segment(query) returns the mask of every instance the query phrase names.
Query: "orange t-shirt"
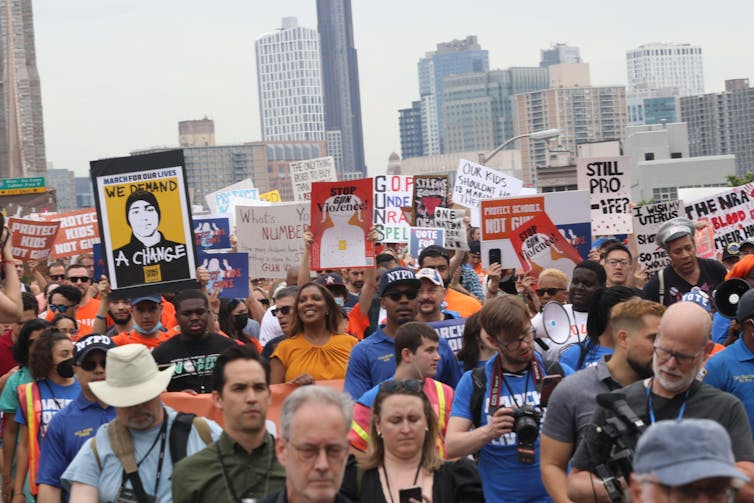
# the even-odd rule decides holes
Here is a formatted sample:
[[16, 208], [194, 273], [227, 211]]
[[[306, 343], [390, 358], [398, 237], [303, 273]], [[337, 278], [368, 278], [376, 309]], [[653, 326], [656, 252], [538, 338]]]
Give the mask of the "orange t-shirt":
[[79, 336], [88, 335], [92, 330], [93, 324], [100, 306], [100, 299], [89, 299], [88, 303], [82, 307], [80, 305], [76, 311], [76, 316], [75, 316], [79, 326]]
[[175, 329], [170, 329], [165, 332], [158, 330], [156, 337], [154, 334], [146, 336], [134, 330], [127, 333], [120, 334], [112, 338], [112, 341], [118, 346], [137, 343], [142, 344], [152, 350], [178, 333]]
[[323, 380], [344, 379], [348, 362], [352, 348], [359, 342], [355, 337], [345, 334], [332, 334], [327, 342], [321, 346], [313, 346], [302, 334], [285, 339], [279, 343], [271, 357], [278, 358], [286, 368], [285, 381], [290, 381], [305, 373], [309, 374], [314, 380]]
[[161, 322], [163, 326], [170, 329], [174, 328], [178, 325], [176, 316], [175, 307], [171, 302], [162, 297], [162, 311]]
[[448, 288], [445, 298], [447, 310], [458, 312], [462, 318], [467, 318], [477, 312], [482, 308], [482, 304], [475, 298], [471, 296], [463, 294], [451, 288]]
[[362, 313], [358, 301], [348, 314], [347, 318], [348, 320], [347, 333], [355, 337], [359, 340], [362, 340], [367, 329], [370, 325], [369, 316]]

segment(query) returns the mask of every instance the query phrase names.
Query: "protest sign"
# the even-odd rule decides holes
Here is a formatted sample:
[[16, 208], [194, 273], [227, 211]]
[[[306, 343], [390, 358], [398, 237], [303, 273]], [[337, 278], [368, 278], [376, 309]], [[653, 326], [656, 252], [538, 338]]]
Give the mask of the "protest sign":
[[380, 242], [389, 243], [405, 243], [409, 241], [409, 229], [412, 223], [400, 209], [404, 207], [411, 207], [413, 194], [413, 177], [404, 175], [379, 175], [374, 178], [374, 225], [380, 236]]
[[637, 259], [640, 266], [644, 267], [650, 276], [670, 264], [670, 259], [662, 248], [657, 245], [655, 239], [660, 226], [666, 221], [681, 216], [682, 201], [675, 200], [633, 207], [633, 227], [637, 242]]
[[208, 250], [227, 249], [231, 248], [230, 237], [230, 224], [228, 216], [216, 215], [193, 216], [195, 243], [198, 250]]
[[729, 244], [733, 242], [739, 243], [748, 238], [754, 238], [754, 182], [744, 185], [725, 190], [714, 195], [685, 203], [685, 216], [698, 224], [713, 229], [712, 244], [705, 244], [705, 248], [711, 248], [721, 251]]
[[446, 340], [455, 354], [461, 349], [466, 318], [459, 318], [454, 319], [428, 323], [438, 334], [438, 335]]
[[199, 263], [209, 271], [210, 279], [206, 287], [211, 294], [220, 289], [219, 298], [246, 298], [249, 294], [249, 261], [247, 253], [207, 253], [199, 251]]
[[569, 277], [577, 264], [582, 260], [578, 252], [564, 237], [546, 214], [542, 211], [511, 231], [510, 238], [512, 245], [518, 256], [522, 269], [526, 272], [533, 271], [535, 277], [538, 277], [540, 272], [547, 268], [554, 268], [563, 272]]
[[410, 255], [417, 259], [422, 251], [429, 246], [434, 245], [444, 246], [445, 238], [445, 233], [444, 229], [437, 228], [415, 227], [410, 227], [409, 251]]
[[12, 217], [8, 221], [8, 227], [11, 233], [11, 240], [13, 257], [25, 262], [32, 260], [43, 262], [47, 260], [56, 237], [60, 224], [59, 222], [50, 222], [24, 219]]
[[479, 210], [481, 201], [485, 199], [494, 199], [519, 195], [522, 188], [523, 182], [515, 177], [505, 175], [491, 168], [462, 159], [457, 169], [452, 202], [471, 209], [471, 225], [477, 227], [481, 226], [481, 219]]
[[310, 218], [310, 206], [308, 202], [298, 202], [294, 203], [282, 203], [266, 206], [236, 206], [238, 250], [248, 252], [251, 278], [285, 278], [287, 270], [291, 267], [300, 265], [305, 246], [304, 233], [309, 230]]
[[316, 270], [374, 266], [374, 243], [366, 239], [372, 226], [373, 206], [373, 180], [369, 178], [356, 180], [337, 182], [316, 182], [312, 184], [311, 201], [311, 231], [315, 237], [311, 248], [311, 269]]
[[[259, 191], [254, 186], [253, 182], [248, 178], [206, 195], [205, 198], [210, 212], [214, 214], [224, 214], [235, 215], [235, 205], [246, 205], [259, 200]], [[231, 220], [231, 225], [235, 224]]]
[[259, 199], [264, 201], [271, 202], [281, 202], [282, 200], [278, 189], [274, 189], [274, 190], [260, 194]]
[[157, 293], [196, 287], [196, 256], [187, 187], [185, 181], [184, 161], [182, 149], [151, 154], [91, 161], [91, 174], [107, 274], [113, 289], [121, 291], [123, 295]]
[[337, 180], [337, 175], [334, 158], [331, 156], [324, 157], [292, 162], [289, 163], [289, 168], [294, 197], [295, 201], [307, 201], [311, 200], [312, 182], [333, 182]]
[[447, 206], [448, 186], [448, 176], [421, 175], [414, 176], [413, 191], [413, 225], [417, 227], [434, 227], [436, 222], [434, 220], [435, 208]]
[[466, 211], [457, 209], [443, 208], [439, 207], [435, 209], [435, 222], [437, 227], [445, 230], [445, 248], [465, 251], [469, 250], [466, 226], [464, 219]]
[[632, 216], [629, 206], [631, 197], [630, 176], [630, 163], [628, 157], [607, 157], [603, 158], [577, 158], [577, 182], [579, 190], [587, 190], [590, 194], [592, 233], [596, 235], [603, 235], [633, 233]]
[[94, 268], [93, 277], [96, 279], [101, 279], [102, 276], [106, 274], [105, 269], [105, 265], [101, 242], [93, 243], [92, 252], [94, 263]]
[[84, 209], [75, 211], [44, 216], [46, 221], [60, 221], [59, 230], [50, 254], [51, 258], [56, 258], [79, 255], [83, 253], [91, 253], [93, 245], [99, 242], [99, 228], [95, 209]]
[[577, 249], [581, 257], [587, 257], [591, 243], [589, 193], [585, 191], [567, 191], [546, 193], [530, 196], [521, 196], [492, 200], [483, 200], [481, 204], [482, 225], [481, 230], [481, 247], [483, 266], [488, 269], [491, 262], [500, 262], [504, 268], [515, 268], [522, 266], [509, 238], [513, 229], [519, 227], [528, 220], [541, 212], [545, 212], [568, 242]]

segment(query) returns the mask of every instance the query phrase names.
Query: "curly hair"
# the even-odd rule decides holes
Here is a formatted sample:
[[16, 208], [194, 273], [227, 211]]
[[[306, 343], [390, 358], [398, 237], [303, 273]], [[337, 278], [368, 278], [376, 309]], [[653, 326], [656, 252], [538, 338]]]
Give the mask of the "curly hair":
[[39, 318], [35, 318], [25, 323], [21, 329], [17, 340], [12, 349], [12, 353], [15, 361], [22, 367], [27, 366], [29, 362], [29, 352], [32, 345], [29, 339], [35, 331], [47, 329], [51, 324], [45, 320]]
[[31, 349], [29, 357], [29, 368], [31, 375], [34, 379], [46, 379], [54, 368], [52, 351], [56, 343], [63, 340], [70, 342], [68, 336], [60, 332], [54, 328], [47, 328], [37, 339]]
[[292, 313], [290, 336], [295, 336], [304, 332], [304, 326], [298, 316], [298, 310], [299, 300], [303, 291], [308, 288], [312, 287], [318, 289], [325, 301], [327, 306], [326, 317], [326, 328], [331, 333], [339, 333], [338, 327], [342, 317], [339, 307], [335, 301], [333, 296], [327, 288], [315, 282], [307, 282], [299, 288]]

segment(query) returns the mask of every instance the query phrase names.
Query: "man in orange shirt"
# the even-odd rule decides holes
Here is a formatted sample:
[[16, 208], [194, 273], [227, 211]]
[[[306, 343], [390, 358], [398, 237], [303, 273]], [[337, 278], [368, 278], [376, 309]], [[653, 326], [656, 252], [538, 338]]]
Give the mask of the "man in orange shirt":
[[169, 339], [178, 332], [174, 329], [167, 329], [163, 327], [161, 322], [162, 310], [162, 300], [160, 295], [151, 295], [149, 296], [139, 297], [132, 299], [132, 308], [133, 328], [130, 332], [119, 334], [113, 338], [113, 342], [119, 346], [134, 343], [139, 343], [144, 345], [151, 349], [155, 348], [163, 342]]
[[418, 259], [420, 268], [425, 268], [436, 269], [444, 281], [446, 289], [445, 300], [447, 310], [458, 312], [462, 318], [467, 318], [481, 309], [482, 305], [477, 299], [471, 296], [463, 294], [451, 288], [448, 288], [450, 281], [450, 255], [446, 249], [437, 245], [431, 245], [422, 251]]
[[89, 294], [89, 289], [92, 280], [85, 266], [79, 265], [70, 265], [66, 271], [66, 276], [68, 284], [75, 287], [81, 292], [82, 296], [79, 306], [76, 311], [76, 317], [79, 327], [79, 336], [88, 335], [92, 330], [100, 304], [99, 300], [91, 298]]

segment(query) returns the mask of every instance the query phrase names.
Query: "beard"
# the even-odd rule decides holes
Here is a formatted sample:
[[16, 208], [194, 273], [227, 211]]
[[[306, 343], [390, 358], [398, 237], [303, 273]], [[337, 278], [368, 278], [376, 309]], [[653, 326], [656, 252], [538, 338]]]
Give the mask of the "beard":
[[123, 316], [117, 316], [110, 311], [108, 313], [113, 320], [117, 325], [124, 325], [128, 323], [131, 319], [131, 314], [129, 313]]
[[[677, 394], [688, 389], [695, 379], [702, 365], [703, 359], [692, 368], [687, 375], [676, 369], [668, 369], [658, 363], [656, 357], [653, 360], [653, 365], [654, 377], [663, 389], [669, 393]], [[674, 379], [669, 379], [661, 372], [664, 372], [673, 375]]]
[[647, 363], [643, 364], [634, 359], [629, 355], [626, 356], [626, 361], [631, 369], [642, 379], [648, 378], [654, 375], [653, 365], [653, 361], [651, 360]]

